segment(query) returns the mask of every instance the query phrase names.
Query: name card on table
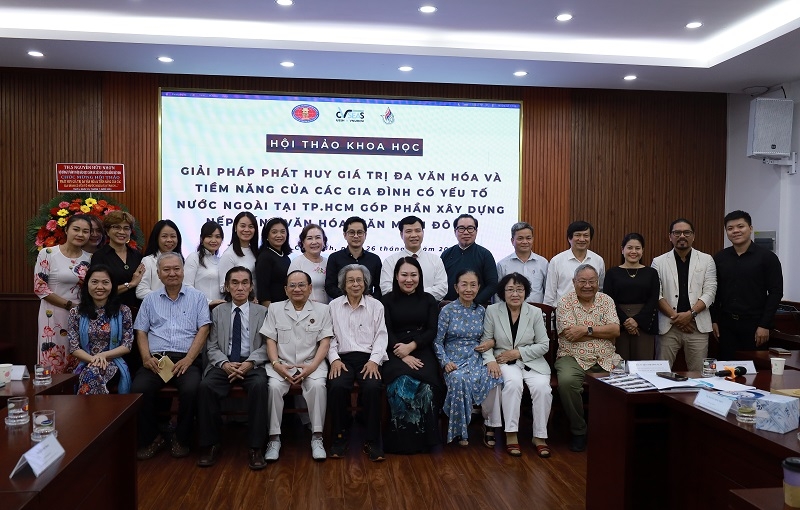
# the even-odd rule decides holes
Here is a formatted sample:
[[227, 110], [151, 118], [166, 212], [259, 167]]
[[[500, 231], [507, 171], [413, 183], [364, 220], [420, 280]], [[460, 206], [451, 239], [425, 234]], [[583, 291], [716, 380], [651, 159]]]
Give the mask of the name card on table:
[[50, 435], [25, 453], [21, 457], [14, 469], [9, 476], [10, 479], [23, 468], [29, 464], [36, 477], [37, 477], [65, 454], [65, 450], [54, 435]]
[[13, 365], [11, 373], [11, 380], [16, 381], [20, 381], [24, 379], [29, 379], [30, 377], [29, 371], [25, 365]]
[[636, 361], [627, 361], [629, 374], [653, 373], [660, 372], [671, 372], [668, 361], [666, 360], [640, 360]]
[[723, 417], [726, 417], [732, 405], [732, 401], [728, 398], [717, 393], [709, 391], [699, 391], [694, 402], [696, 406], [707, 410]]

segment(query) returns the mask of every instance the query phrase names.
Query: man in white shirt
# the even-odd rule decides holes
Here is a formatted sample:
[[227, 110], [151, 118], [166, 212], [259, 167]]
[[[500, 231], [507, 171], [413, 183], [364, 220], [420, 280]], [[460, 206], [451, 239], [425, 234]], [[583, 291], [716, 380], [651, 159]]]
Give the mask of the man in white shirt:
[[425, 291], [432, 295], [437, 301], [441, 301], [447, 293], [447, 275], [444, 264], [441, 258], [433, 253], [422, 250], [425, 224], [421, 219], [415, 216], [408, 216], [400, 220], [399, 229], [405, 248], [385, 258], [382, 265], [380, 287], [383, 295], [392, 291], [392, 285], [395, 266], [399, 259], [406, 256], [417, 258], [422, 270], [422, 284]]
[[267, 319], [261, 330], [267, 341], [267, 353], [269, 360], [266, 369], [269, 380], [269, 438], [265, 458], [270, 462], [278, 460], [281, 443], [280, 439], [284, 397], [294, 383], [302, 386], [304, 403], [308, 409], [312, 432], [311, 447], [313, 460], [323, 461], [326, 457], [322, 436], [327, 399], [326, 380], [328, 370], [325, 358], [329, 350], [330, 338], [333, 334], [331, 318], [328, 305], [310, 300], [312, 289], [311, 278], [307, 273], [297, 270], [288, 274], [285, 290], [289, 300], [270, 304]]
[[348, 409], [354, 382], [358, 380], [360, 396], [366, 420], [365, 444], [363, 450], [372, 462], [385, 460], [381, 444], [381, 379], [380, 368], [387, 359], [388, 334], [384, 316], [384, 308], [380, 301], [364, 293], [370, 284], [371, 272], [363, 265], [351, 264], [341, 269], [338, 276], [339, 286], [345, 294], [333, 300], [329, 306], [333, 324], [334, 336], [329, 344], [328, 359], [330, 363], [328, 394], [328, 400], [334, 439], [331, 449], [331, 458], [341, 458], [346, 454], [348, 433], [351, 416]]
[[543, 303], [548, 263], [547, 259], [533, 252], [532, 247], [534, 237], [533, 228], [528, 222], [517, 222], [511, 228], [511, 242], [514, 247], [514, 252], [498, 262], [497, 267], [498, 279], [502, 279], [505, 275], [517, 272], [526, 277], [531, 285], [531, 292], [527, 302], [538, 303]]
[[605, 272], [605, 266], [603, 258], [596, 253], [588, 249], [594, 234], [594, 227], [586, 221], [574, 221], [567, 228], [567, 238], [571, 248], [556, 255], [550, 261], [546, 278], [545, 291], [543, 304], [556, 307], [563, 296], [574, 289], [573, 280], [575, 271], [581, 264], [589, 264], [597, 270], [599, 281], [599, 290], [602, 291]]

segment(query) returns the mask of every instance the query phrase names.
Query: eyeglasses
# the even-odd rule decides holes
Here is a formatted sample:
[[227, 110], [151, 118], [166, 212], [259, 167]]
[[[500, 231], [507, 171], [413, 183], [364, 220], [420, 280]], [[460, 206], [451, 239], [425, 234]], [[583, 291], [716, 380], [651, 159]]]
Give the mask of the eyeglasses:
[[687, 238], [693, 235], [695, 233], [691, 230], [686, 230], [684, 231], [671, 231], [670, 233], [672, 236], [677, 238], [682, 237], [687, 237]]
[[581, 279], [576, 281], [577, 284], [582, 287], [587, 285], [594, 286], [598, 285], [598, 281], [599, 280], [595, 279], [589, 280]]
[[345, 233], [350, 237], [362, 237], [366, 235], [366, 232], [361, 230], [357, 231], [351, 230], [349, 230]]
[[115, 225], [111, 225], [108, 230], [112, 231], [116, 231], [131, 232], [132, 230], [130, 226]]
[[468, 233], [472, 233], [476, 232], [477, 228], [478, 227], [470, 226], [459, 226], [454, 229], [460, 233], [464, 233], [464, 232]]
[[518, 295], [524, 295], [526, 289], [522, 288], [505, 288], [504, 290], [506, 294], [513, 295], [517, 294]]
[[290, 283], [286, 285], [288, 288], [293, 290], [296, 289], [304, 290], [308, 287], [308, 283]]
[[364, 279], [362, 278], [350, 278], [346, 279], [346, 281], [347, 284], [362, 284], [364, 283]]

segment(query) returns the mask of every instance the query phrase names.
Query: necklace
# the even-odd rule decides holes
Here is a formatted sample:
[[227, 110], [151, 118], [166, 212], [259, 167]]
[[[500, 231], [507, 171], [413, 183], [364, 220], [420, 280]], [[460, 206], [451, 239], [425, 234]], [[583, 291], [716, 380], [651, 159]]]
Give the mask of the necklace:
[[632, 275], [629, 268], [625, 268], [627, 273], [630, 278], [635, 278], [640, 268], [636, 268], [633, 273]]

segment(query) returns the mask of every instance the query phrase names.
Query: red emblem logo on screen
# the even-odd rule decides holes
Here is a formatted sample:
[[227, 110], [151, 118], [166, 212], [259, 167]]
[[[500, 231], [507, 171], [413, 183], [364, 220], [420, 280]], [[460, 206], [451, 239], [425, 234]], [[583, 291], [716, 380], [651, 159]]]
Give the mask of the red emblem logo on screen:
[[312, 105], [306, 104], [302, 104], [293, 108], [292, 113], [293, 118], [299, 122], [306, 123], [312, 122], [318, 119], [320, 114], [318, 109]]

